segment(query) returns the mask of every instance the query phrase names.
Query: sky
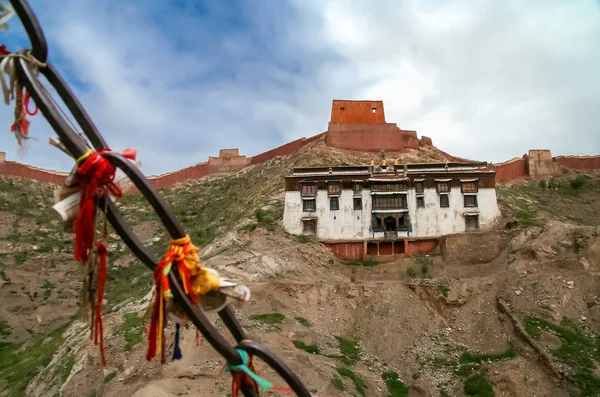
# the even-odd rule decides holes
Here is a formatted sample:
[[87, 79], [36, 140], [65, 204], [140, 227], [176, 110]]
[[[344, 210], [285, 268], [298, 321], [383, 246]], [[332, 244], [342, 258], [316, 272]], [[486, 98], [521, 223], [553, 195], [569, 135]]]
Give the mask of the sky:
[[[543, 148], [552, 150], [553, 155], [600, 155], [600, 2], [596, 0], [421, 0], [238, 0], [102, 1], [30, 0], [48, 39], [49, 59], [68, 82], [114, 151], [136, 148], [145, 174], [154, 175], [176, 170], [217, 156], [220, 148], [239, 148], [241, 154], [252, 156], [295, 139], [312, 136], [327, 130], [332, 99], [383, 100], [387, 121], [432, 138], [435, 146], [456, 156], [484, 161], [499, 162], [524, 155], [529, 149]], [[38, 139], [27, 143], [27, 151], [21, 154], [10, 130], [13, 106], [0, 106], [0, 151], [6, 151], [8, 159], [43, 168], [68, 171], [74, 162], [47, 142], [54, 132], [40, 113], [31, 118], [30, 135]], [[19, 20], [14, 17], [1, 38], [11, 52], [30, 45]]]

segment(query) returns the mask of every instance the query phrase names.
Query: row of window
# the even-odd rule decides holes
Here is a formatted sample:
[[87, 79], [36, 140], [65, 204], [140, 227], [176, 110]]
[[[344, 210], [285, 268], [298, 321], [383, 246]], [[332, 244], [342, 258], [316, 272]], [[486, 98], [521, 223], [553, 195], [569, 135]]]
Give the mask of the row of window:
[[[392, 183], [383, 183], [373, 184], [371, 188], [374, 191], [402, 191], [406, 190], [406, 182], [396, 182]], [[314, 197], [317, 193], [317, 188], [316, 184], [303, 184], [301, 190], [302, 197]], [[478, 193], [478, 187], [476, 182], [463, 182], [461, 185], [461, 191], [464, 193]], [[340, 194], [340, 183], [329, 183], [327, 191], [329, 196], [336, 196]], [[437, 182], [437, 193], [449, 193], [451, 189], [450, 182]], [[416, 193], [420, 194], [424, 193], [424, 181], [418, 181], [413, 183]], [[356, 194], [362, 191], [363, 183], [355, 183], [353, 190]]]
[[[373, 226], [373, 231], [378, 232], [382, 231], [385, 232], [408, 231], [409, 229], [408, 220], [403, 217], [397, 220], [392, 218], [387, 218], [384, 220], [377, 218]], [[308, 220], [303, 220], [303, 234], [317, 235], [317, 225], [315, 219], [310, 219]], [[465, 227], [466, 231], [479, 230], [479, 217], [475, 215], [465, 217]]]
[[[396, 196], [377, 196], [373, 197], [373, 209], [377, 210], [394, 209], [406, 209], [407, 207], [406, 196], [402, 195]], [[478, 205], [476, 195], [464, 195], [464, 207], [477, 207]], [[303, 212], [312, 212], [316, 211], [316, 199], [310, 200], [303, 200]], [[441, 194], [439, 197], [440, 208], [450, 208], [449, 195], [445, 194]], [[339, 210], [339, 197], [330, 197], [330, 210]], [[362, 199], [355, 197], [353, 200], [353, 204], [354, 210], [362, 210]], [[417, 208], [424, 208], [425, 206], [424, 196], [417, 196], [416, 200]]]

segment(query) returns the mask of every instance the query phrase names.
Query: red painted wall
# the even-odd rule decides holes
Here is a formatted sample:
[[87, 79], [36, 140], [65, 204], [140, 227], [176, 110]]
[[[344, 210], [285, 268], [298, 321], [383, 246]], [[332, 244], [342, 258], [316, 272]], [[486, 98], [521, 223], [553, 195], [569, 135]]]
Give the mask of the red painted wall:
[[431, 239], [429, 240], [420, 240], [408, 241], [408, 253], [409, 255], [429, 253], [433, 251], [437, 248], [438, 244], [438, 239]]
[[261, 164], [276, 157], [281, 156], [288, 155], [293, 153], [303, 147], [323, 137], [325, 133], [321, 133], [310, 138], [301, 138], [299, 139], [257, 155], [251, 158], [251, 164]]
[[559, 165], [565, 168], [570, 169], [586, 169], [590, 170], [595, 169], [600, 169], [600, 156], [559, 156], [555, 157], [555, 158]]
[[383, 105], [383, 101], [359, 101], [337, 100], [333, 100], [332, 105], [331, 122], [346, 124], [361, 124], [385, 123], [385, 118]]
[[67, 174], [51, 171], [41, 169], [25, 165], [11, 161], [0, 161], [0, 175], [7, 175], [22, 178], [35, 180], [48, 183], [53, 183], [58, 185], [62, 185], [66, 178]]
[[325, 246], [329, 248], [336, 257], [341, 259], [348, 260], [362, 260], [363, 256], [363, 242], [346, 242], [342, 243], [324, 243]]
[[420, 142], [415, 131], [408, 131], [399, 129], [396, 124], [391, 123], [381, 124], [342, 124], [334, 122], [330, 122], [326, 137], [326, 144], [331, 147], [342, 148], [340, 149], [367, 151], [392, 150], [400, 150], [408, 148], [418, 149]]
[[516, 158], [506, 162], [494, 165], [493, 167], [496, 172], [496, 183], [504, 182], [521, 178], [524, 178], [528, 176], [527, 164], [527, 160], [524, 158]]

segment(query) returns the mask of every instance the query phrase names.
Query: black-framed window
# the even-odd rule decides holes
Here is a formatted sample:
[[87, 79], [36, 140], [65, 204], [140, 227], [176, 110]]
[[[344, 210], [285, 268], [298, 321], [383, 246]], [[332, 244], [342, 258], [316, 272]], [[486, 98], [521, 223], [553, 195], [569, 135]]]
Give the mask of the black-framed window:
[[330, 200], [330, 210], [339, 210], [339, 198], [337, 197], [331, 197]]
[[353, 200], [354, 210], [362, 210], [362, 199], [360, 198], [354, 198]]
[[478, 205], [477, 200], [477, 196], [475, 195], [465, 195], [464, 198], [464, 207], [477, 207]]
[[461, 185], [461, 191], [464, 193], [477, 193], [478, 191], [478, 187], [477, 182], [463, 182]]
[[417, 196], [416, 201], [417, 208], [424, 208], [425, 206], [424, 196]]
[[375, 195], [373, 198], [373, 209], [402, 209], [406, 208], [406, 199], [405, 195], [400, 194], [398, 195]]
[[328, 185], [328, 195], [333, 196], [335, 195], [336, 196], [340, 194], [340, 184], [338, 183], [331, 183], [329, 184]]
[[308, 212], [312, 212], [316, 211], [316, 200], [314, 199], [310, 200], [303, 200], [303, 211]]
[[313, 184], [303, 184], [302, 187], [301, 193], [302, 197], [311, 197], [316, 196], [317, 190], [317, 186]]
[[438, 182], [437, 185], [437, 189], [438, 193], [449, 193], [450, 191], [450, 186], [451, 188], [450, 182]]
[[424, 182], [422, 181], [417, 181], [419, 182], [414, 182], [415, 190], [415, 191], [417, 194], [421, 194], [424, 193]]
[[449, 206], [449, 195], [445, 194], [443, 194], [439, 196], [440, 198], [440, 207], [443, 208], [448, 208]]

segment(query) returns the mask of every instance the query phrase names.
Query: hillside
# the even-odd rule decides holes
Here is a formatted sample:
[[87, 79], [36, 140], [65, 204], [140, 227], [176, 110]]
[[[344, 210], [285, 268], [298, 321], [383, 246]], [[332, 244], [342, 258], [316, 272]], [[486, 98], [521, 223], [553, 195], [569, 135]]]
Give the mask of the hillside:
[[[439, 255], [387, 262], [348, 263], [335, 259], [326, 248], [307, 239], [288, 235], [278, 226], [283, 210], [283, 177], [295, 166], [365, 163], [374, 155], [329, 148], [317, 141], [294, 154], [230, 174], [215, 175], [167, 189], [162, 192], [200, 249], [206, 265], [251, 287], [253, 299], [247, 304], [232, 303], [237, 316], [252, 338], [265, 344], [289, 364], [317, 396], [408, 396], [449, 396], [595, 396], [600, 394], [600, 310], [598, 294], [600, 269], [600, 175], [566, 176], [543, 184], [532, 182], [497, 188], [503, 213], [502, 252], [492, 263], [476, 265], [450, 265]], [[145, 361], [146, 344], [138, 317], [145, 310], [153, 277], [111, 233], [109, 278], [104, 329], [108, 368], [100, 368], [97, 348], [88, 341], [89, 331], [78, 319], [77, 309], [82, 270], [72, 259], [72, 245], [51, 209], [53, 186], [4, 178], [0, 180], [0, 275], [2, 279], [0, 315], [0, 391], [6, 395], [56, 396], [60, 388], [64, 396], [223, 396], [228, 394], [230, 377], [216, 377], [223, 362], [206, 341], [196, 347], [193, 327], [182, 333], [183, 360], [162, 365]], [[119, 204], [137, 233], [158, 254], [163, 252], [169, 239], [146, 202], [136, 195], [123, 198]], [[409, 161], [441, 161], [445, 155], [434, 149], [414, 149], [397, 155]], [[262, 376], [281, 386], [283, 381], [258, 363]], [[220, 329], [224, 329], [215, 314], [210, 315]], [[166, 341], [172, 344], [172, 325]]]

